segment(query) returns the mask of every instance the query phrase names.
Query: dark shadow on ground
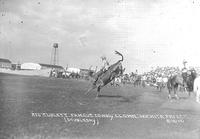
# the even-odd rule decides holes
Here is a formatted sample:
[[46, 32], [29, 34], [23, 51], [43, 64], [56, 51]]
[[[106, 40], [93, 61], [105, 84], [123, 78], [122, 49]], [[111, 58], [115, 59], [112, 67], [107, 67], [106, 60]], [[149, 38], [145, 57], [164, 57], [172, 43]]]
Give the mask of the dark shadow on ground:
[[118, 101], [123, 102], [129, 102], [127, 103], [132, 102], [132, 97], [127, 97], [119, 95], [99, 95], [99, 98], [105, 98], [103, 97], [108, 98], [119, 98], [120, 100]]
[[121, 102], [125, 102], [129, 103], [133, 101], [132, 100], [131, 98], [123, 97], [122, 96], [122, 100], [119, 101]]
[[97, 97], [101, 97], [114, 98], [123, 98], [123, 96], [119, 95], [100, 95]]
[[189, 97], [179, 97], [180, 100], [184, 100], [189, 99]]
[[188, 97], [180, 97], [179, 95], [179, 99], [177, 99], [177, 98], [173, 96], [174, 97], [171, 97], [172, 100], [185, 100], [190, 98]]

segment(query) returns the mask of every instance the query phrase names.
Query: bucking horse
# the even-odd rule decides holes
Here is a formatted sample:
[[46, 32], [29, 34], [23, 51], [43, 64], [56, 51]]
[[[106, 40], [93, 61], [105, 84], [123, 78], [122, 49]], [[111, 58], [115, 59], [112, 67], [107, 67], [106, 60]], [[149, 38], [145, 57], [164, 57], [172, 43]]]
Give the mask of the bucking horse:
[[117, 51], [115, 51], [115, 54], [122, 56], [120, 57], [122, 58], [115, 63], [110, 66], [109, 67], [106, 71], [102, 71], [104, 70], [102, 69], [96, 73], [95, 72], [93, 76], [92, 74], [92, 78], [94, 79], [92, 86], [85, 94], [87, 94], [92, 90], [97, 88], [97, 93], [96, 98], [100, 97], [99, 96], [100, 90], [105, 86], [112, 81], [117, 77], [118, 77], [123, 74], [124, 69], [123, 69], [121, 61], [122, 63], [123, 59], [123, 55]]
[[183, 87], [186, 92], [187, 90], [189, 97], [190, 95], [193, 90], [194, 81], [196, 77], [196, 75], [197, 75], [195, 70], [188, 70], [190, 71], [181, 74], [177, 74], [170, 77], [169, 78], [167, 84], [168, 91], [169, 93], [168, 98], [171, 99], [171, 92], [174, 91], [175, 98], [178, 99], [179, 99], [178, 95], [177, 94], [178, 88], [179, 86]]

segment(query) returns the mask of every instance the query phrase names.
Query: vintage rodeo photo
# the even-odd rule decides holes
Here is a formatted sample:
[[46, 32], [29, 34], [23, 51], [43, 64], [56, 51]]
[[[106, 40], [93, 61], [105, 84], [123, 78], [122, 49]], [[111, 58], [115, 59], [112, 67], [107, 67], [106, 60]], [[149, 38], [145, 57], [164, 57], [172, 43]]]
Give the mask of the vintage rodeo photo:
[[0, 139], [200, 139], [200, 37], [200, 0], [0, 0]]

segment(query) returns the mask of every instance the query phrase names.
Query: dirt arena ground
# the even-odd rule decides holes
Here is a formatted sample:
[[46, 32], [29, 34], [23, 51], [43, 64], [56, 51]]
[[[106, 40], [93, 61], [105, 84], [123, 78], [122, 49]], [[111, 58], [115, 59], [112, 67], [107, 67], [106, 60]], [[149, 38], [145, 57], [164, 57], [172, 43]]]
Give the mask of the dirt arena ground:
[[153, 139], [200, 139], [200, 104], [196, 104], [194, 93], [189, 99], [186, 93], [179, 92], [180, 100], [171, 99], [171, 101], [167, 99], [167, 89], [160, 92], [154, 88], [148, 87], [144, 88], [140, 87], [134, 87], [131, 85], [127, 85], [119, 87], [114, 87], [108, 86], [102, 89], [101, 96], [97, 99], [95, 99], [95, 90], [85, 96], [84, 93], [89, 87], [89, 83], [82, 80], [68, 80], [48, 78], [37, 77], [19, 76], [0, 74], [0, 138], [3, 139], [55, 139], [82, 138], [86, 139], [91, 138], [104, 139], [108, 138]]

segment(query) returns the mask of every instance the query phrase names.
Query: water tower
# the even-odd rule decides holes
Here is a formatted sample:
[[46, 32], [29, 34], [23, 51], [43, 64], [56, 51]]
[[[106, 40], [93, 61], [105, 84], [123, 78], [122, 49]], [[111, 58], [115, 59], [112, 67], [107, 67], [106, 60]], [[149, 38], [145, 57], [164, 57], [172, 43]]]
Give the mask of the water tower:
[[58, 52], [58, 43], [54, 43], [53, 46], [51, 56], [51, 63], [49, 64], [54, 65], [59, 65], [59, 61], [58, 57], [59, 59]]

